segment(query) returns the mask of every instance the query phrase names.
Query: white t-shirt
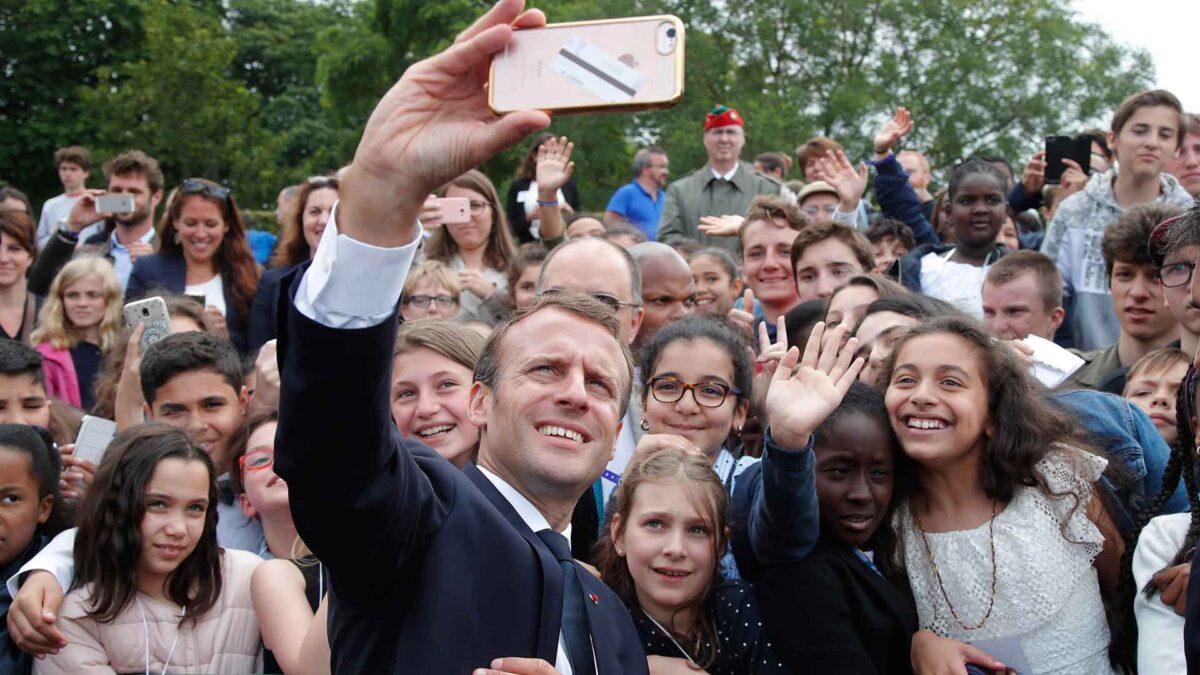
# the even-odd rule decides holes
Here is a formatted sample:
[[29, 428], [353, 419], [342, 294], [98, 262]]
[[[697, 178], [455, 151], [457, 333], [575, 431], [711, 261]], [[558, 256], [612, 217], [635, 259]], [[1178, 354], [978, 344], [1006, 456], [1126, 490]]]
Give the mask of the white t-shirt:
[[56, 231], [58, 222], [68, 218], [73, 207], [80, 197], [72, 197], [63, 194], [47, 200], [43, 205], [36, 234], [37, 250], [43, 249], [46, 243]]
[[224, 296], [224, 292], [221, 275], [218, 274], [208, 281], [200, 284], [186, 286], [183, 294], [191, 296], [205, 296], [205, 307], [211, 306], [217, 308], [223, 316], [227, 316], [227, 309]]
[[954, 262], [949, 259], [953, 254], [953, 249], [943, 254], [929, 253], [921, 258], [921, 270], [920, 275], [921, 293], [948, 302], [960, 310], [980, 320], [983, 318], [982, 303], [982, 285], [987, 266], [977, 266]]

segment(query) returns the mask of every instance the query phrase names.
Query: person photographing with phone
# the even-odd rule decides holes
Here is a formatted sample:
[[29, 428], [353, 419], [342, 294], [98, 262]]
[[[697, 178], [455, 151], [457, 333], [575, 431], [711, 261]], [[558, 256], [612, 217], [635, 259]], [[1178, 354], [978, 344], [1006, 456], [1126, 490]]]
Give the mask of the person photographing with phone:
[[[57, 231], [49, 239], [29, 272], [29, 289], [36, 294], [45, 295], [59, 270], [76, 255], [91, 254], [107, 258], [113, 265], [122, 289], [126, 287], [134, 262], [137, 258], [151, 254], [156, 250], [158, 242], [153, 223], [154, 214], [163, 196], [163, 174], [156, 159], [137, 149], [113, 157], [103, 167], [107, 183], [107, 190], [85, 190], [65, 220], [58, 223]], [[122, 200], [104, 200], [98, 203], [98, 197], [125, 196], [121, 211], [105, 210], [105, 201], [116, 202]], [[127, 201], [131, 196], [133, 201], [131, 209]], [[100, 223], [98, 228], [89, 227], [95, 223]]]
[[151, 289], [160, 288], [175, 293], [205, 297], [207, 315], [218, 325], [225, 324], [231, 342], [243, 353], [247, 348], [246, 328], [251, 304], [256, 292], [260, 271], [250, 251], [241, 214], [229, 188], [201, 178], [190, 178], [182, 181], [168, 207], [161, 226], [162, 241], [159, 253], [141, 258], [134, 264], [126, 290], [126, 299], [138, 299]]

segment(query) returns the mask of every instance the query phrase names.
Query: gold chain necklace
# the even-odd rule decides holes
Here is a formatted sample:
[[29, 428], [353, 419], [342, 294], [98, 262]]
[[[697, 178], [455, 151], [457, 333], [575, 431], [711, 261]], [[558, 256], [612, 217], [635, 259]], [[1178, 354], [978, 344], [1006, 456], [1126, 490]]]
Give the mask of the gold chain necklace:
[[980, 622], [974, 625], [969, 625], [960, 618], [949, 598], [943, 583], [939, 568], [933, 554], [929, 541], [919, 517], [913, 508], [912, 513], [917, 528], [921, 535], [928, 561], [931, 565], [939, 588], [943, 598], [950, 610], [953, 619], [965, 630], [976, 630], [985, 626], [992, 613], [995, 603], [997, 583], [997, 573], [994, 531], [994, 523], [996, 515], [996, 499], [992, 500], [992, 513], [989, 522], [989, 533], [992, 571], [991, 592], [988, 606], [985, 614]]

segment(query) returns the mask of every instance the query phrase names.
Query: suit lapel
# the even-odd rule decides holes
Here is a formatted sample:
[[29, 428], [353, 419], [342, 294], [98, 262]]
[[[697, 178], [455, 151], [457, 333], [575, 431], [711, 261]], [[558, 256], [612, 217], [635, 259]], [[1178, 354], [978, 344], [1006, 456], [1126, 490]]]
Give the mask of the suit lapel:
[[580, 570], [580, 577], [584, 588], [588, 595], [585, 601], [598, 675], [623, 672], [616, 648], [619, 643], [619, 636], [613, 629], [610, 612], [617, 611], [627, 614], [628, 610], [622, 605], [614, 594], [608, 591], [601, 581], [585, 570]]
[[507, 520], [512, 527], [526, 539], [538, 560], [542, 572], [543, 586], [542, 604], [537, 639], [537, 657], [552, 664], [556, 662], [562, 618], [563, 601], [562, 594], [562, 571], [557, 561], [534, 532], [525, 524], [516, 511], [473, 462], [463, 468], [463, 473]]

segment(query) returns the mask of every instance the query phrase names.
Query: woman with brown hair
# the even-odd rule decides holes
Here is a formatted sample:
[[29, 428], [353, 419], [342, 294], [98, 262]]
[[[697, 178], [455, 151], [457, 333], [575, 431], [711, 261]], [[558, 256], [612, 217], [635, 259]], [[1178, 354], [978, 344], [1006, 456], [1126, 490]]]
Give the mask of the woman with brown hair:
[[34, 224], [29, 215], [18, 211], [1, 211], [0, 216], [0, 337], [15, 339], [30, 345], [30, 337], [35, 327], [36, 317], [40, 304], [39, 298], [27, 290], [26, 273], [36, 258], [37, 253], [34, 243]]
[[317, 176], [306, 179], [292, 203], [294, 209], [289, 213], [287, 224], [269, 264], [270, 268], [262, 274], [251, 306], [248, 333], [248, 351], [255, 352], [267, 341], [276, 337], [276, 306], [281, 279], [294, 268], [312, 258], [338, 199], [339, 181], [334, 177]]
[[240, 212], [229, 189], [205, 179], [191, 178], [183, 181], [169, 203], [167, 211], [159, 227], [161, 244], [158, 254], [141, 257], [134, 264], [126, 290], [126, 299], [138, 299], [155, 287], [174, 293], [202, 297], [212, 319], [226, 324], [231, 341], [242, 353], [247, 350], [246, 327], [260, 272], [249, 248]]
[[517, 255], [516, 247], [504, 213], [500, 209], [497, 193], [491, 181], [479, 171], [473, 170], [453, 180], [437, 194], [444, 198], [466, 198], [470, 204], [470, 221], [461, 224], [428, 222], [424, 224], [436, 228], [425, 244], [425, 258], [444, 263], [458, 275], [463, 291], [460, 301], [464, 317], [493, 325], [505, 318], [510, 310], [508, 302], [508, 272]]

